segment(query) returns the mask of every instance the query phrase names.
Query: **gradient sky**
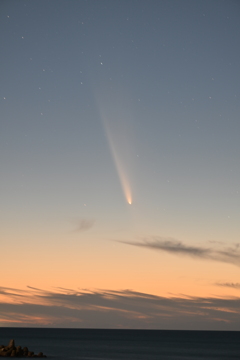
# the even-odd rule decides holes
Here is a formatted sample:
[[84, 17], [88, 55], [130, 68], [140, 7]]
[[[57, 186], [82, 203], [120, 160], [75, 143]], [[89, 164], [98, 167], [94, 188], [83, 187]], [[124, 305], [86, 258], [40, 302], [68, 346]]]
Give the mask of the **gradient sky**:
[[0, 80], [0, 160], [1, 164], [0, 201], [1, 272], [0, 295], [0, 326], [34, 326], [193, 329], [240, 329], [240, 170], [239, 166], [240, 146], [240, 46], [240, 2], [231, 0], [33, 0], [2, 0], [0, 6]]

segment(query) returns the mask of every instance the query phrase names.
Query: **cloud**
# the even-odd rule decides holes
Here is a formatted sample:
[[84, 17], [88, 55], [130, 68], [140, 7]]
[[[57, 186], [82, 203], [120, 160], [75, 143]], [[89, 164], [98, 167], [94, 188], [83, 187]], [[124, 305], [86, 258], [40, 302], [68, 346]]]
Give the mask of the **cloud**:
[[[0, 326], [33, 326], [91, 328], [125, 328], [160, 329], [187, 329], [228, 330], [240, 330], [240, 297], [234, 297], [230, 298], [177, 296], [168, 298], [129, 290], [118, 291], [114, 290], [82, 290], [78, 291], [71, 289], [57, 288], [51, 291], [29, 287], [25, 290], [20, 290], [5, 288], [0, 289], [6, 295], [0, 304]], [[14, 295], [18, 292], [22, 295], [20, 299]]]
[[95, 220], [91, 219], [78, 219], [74, 221], [76, 227], [74, 231], [75, 232], [81, 232], [86, 231], [93, 227]]
[[240, 267], [240, 257], [239, 244], [236, 244], [232, 247], [215, 248], [199, 246], [195, 246], [187, 245], [175, 239], [169, 238], [155, 237], [150, 239], [146, 239], [140, 242], [133, 242], [119, 241], [119, 242], [130, 245], [135, 246], [166, 252], [177, 255], [182, 255], [201, 259], [212, 260], [232, 264]]
[[221, 283], [216, 283], [215, 285], [224, 287], [228, 287], [238, 289], [240, 289], [240, 283], [231, 283], [225, 282], [227, 283], [223, 283], [219, 282]]

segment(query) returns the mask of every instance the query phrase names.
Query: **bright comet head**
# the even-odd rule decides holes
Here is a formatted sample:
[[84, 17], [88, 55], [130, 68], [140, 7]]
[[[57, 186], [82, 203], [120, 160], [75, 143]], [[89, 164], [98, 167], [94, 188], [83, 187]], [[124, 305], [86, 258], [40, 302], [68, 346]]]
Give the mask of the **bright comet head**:
[[132, 198], [130, 190], [131, 189], [127, 189], [130, 191], [125, 192], [126, 199], [128, 204], [131, 205], [132, 203]]

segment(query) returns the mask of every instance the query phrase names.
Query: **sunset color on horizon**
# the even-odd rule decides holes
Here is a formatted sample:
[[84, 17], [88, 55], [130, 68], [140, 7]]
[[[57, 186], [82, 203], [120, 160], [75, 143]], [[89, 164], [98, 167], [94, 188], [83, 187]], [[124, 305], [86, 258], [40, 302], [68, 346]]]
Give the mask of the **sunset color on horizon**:
[[240, 2], [218, 0], [13, 0], [0, 3], [1, 75], [0, 103], [1, 215], [0, 237], [1, 241], [0, 326], [175, 329], [240, 330], [240, 140], [240, 46]]

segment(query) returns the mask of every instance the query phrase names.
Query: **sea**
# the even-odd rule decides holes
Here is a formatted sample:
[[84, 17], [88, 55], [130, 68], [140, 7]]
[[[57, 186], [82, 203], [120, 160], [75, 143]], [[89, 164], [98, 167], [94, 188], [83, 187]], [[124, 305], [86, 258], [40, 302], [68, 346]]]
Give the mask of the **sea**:
[[171, 360], [228, 360], [232, 359], [240, 360], [240, 332], [234, 331], [185, 331], [163, 330], [122, 330], [88, 329], [67, 329], [33, 328], [6, 328], [2, 327], [0, 330], [0, 344], [7, 345], [11, 339], [14, 339], [16, 346], [28, 347], [29, 351], [34, 351], [35, 355], [42, 351], [51, 360], [106, 360]]

